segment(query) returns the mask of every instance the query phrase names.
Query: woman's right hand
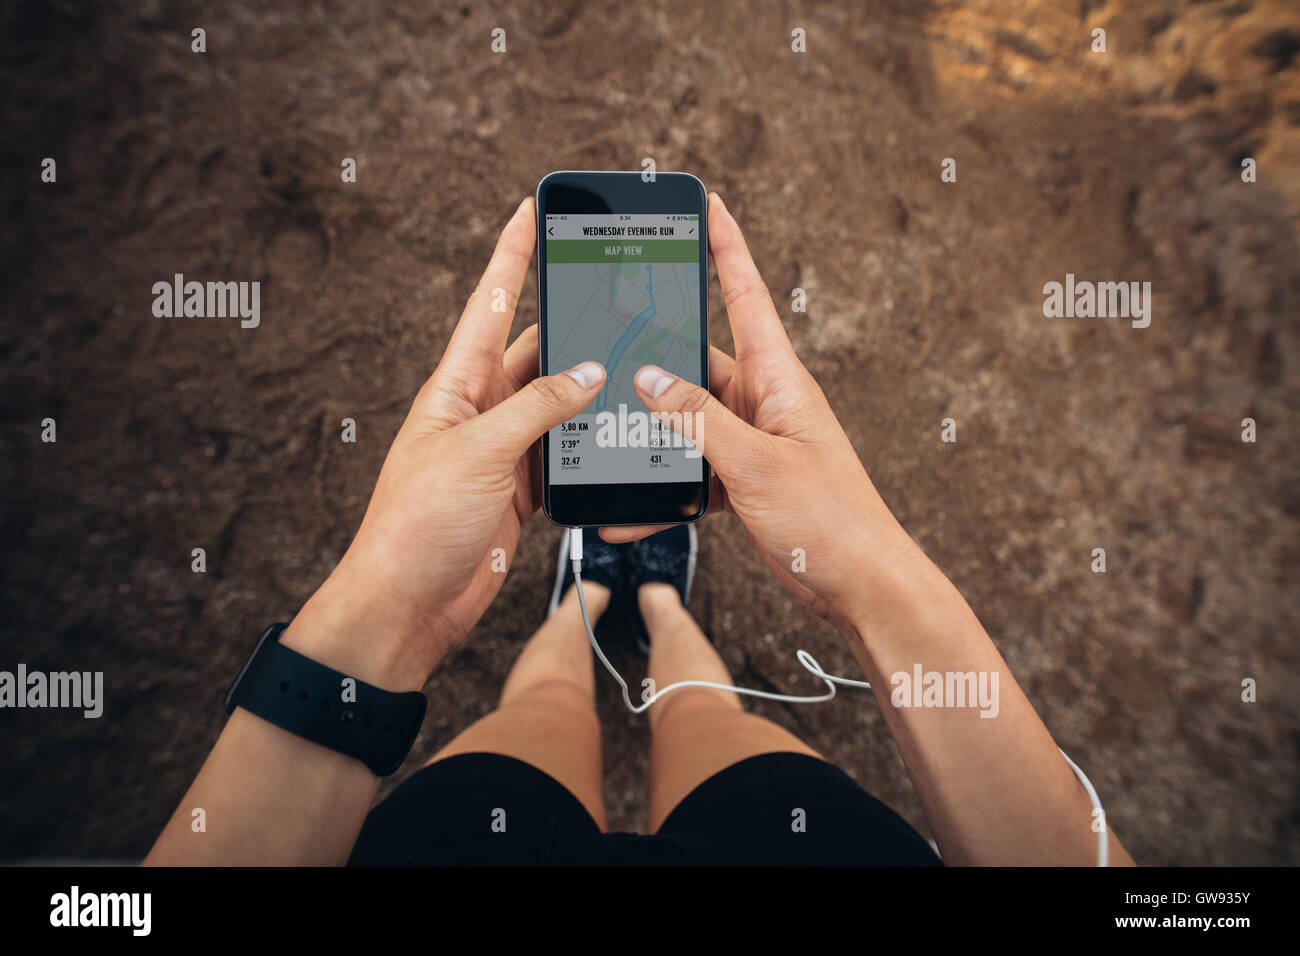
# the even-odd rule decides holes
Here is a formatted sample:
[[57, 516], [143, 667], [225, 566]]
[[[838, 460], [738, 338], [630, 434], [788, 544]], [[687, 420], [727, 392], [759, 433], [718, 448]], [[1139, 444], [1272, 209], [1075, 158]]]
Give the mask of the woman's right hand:
[[[634, 378], [638, 394], [652, 412], [680, 413], [690, 425], [686, 433], [712, 466], [715, 476], [709, 511], [730, 510], [742, 520], [764, 560], [781, 582], [819, 615], [838, 624], [847, 623], [873, 568], [888, 569], [892, 558], [919, 551], [884, 505], [818, 384], [796, 356], [739, 227], [717, 194], [710, 194], [708, 214], [709, 245], [721, 286], [737, 352], [734, 359], [717, 349], [710, 349], [710, 390], [676, 378], [657, 366], [644, 366]], [[657, 531], [659, 527], [605, 527], [601, 535], [612, 542], [633, 540]]]

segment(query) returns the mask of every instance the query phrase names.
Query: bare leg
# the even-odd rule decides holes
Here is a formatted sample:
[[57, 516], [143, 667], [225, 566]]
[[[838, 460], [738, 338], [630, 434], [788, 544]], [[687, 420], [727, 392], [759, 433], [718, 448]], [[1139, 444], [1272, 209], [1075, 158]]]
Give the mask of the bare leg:
[[[821, 756], [796, 737], [766, 718], [744, 712], [739, 695], [710, 688], [688, 688], [674, 691], [649, 708], [652, 739], [647, 775], [649, 831], [656, 832], [674, 807], [698, 785], [720, 770], [749, 757], [772, 752], [792, 752]], [[651, 638], [649, 674], [659, 689], [679, 680], [696, 679], [731, 684], [725, 664], [685, 608], [673, 586], [648, 582], [638, 590], [638, 604]]]
[[[471, 725], [432, 758], [430, 763], [458, 754], [490, 752], [518, 758], [554, 777], [579, 799], [603, 831], [608, 827], [603, 801], [600, 727], [594, 705], [593, 657], [580, 614], [576, 591], [571, 586], [554, 615], [547, 619], [525, 645], [505, 682], [498, 709]], [[608, 606], [610, 591], [596, 582], [584, 581], [584, 593], [593, 624]]]

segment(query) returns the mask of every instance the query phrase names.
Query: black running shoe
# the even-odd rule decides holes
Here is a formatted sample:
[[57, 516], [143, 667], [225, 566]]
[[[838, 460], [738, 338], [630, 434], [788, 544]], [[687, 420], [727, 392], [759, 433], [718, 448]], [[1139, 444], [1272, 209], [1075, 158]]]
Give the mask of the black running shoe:
[[[602, 539], [595, 528], [584, 529], [582, 568], [583, 580], [599, 583], [611, 591], [611, 601], [595, 627], [598, 634], [604, 630], [603, 624], [613, 620], [625, 610], [628, 592], [627, 587], [626, 561], [631, 544], [610, 544]], [[555, 613], [564, 595], [575, 582], [569, 548], [571, 529], [565, 528], [559, 543], [555, 581], [547, 613], [548, 617]]]
[[[677, 525], [632, 543], [630, 552], [626, 555], [627, 571], [626, 593], [631, 604], [635, 609], [637, 592], [641, 585], [650, 582], [667, 583], [675, 588], [684, 607], [689, 601], [697, 561], [698, 539], [694, 524]], [[639, 613], [633, 613], [638, 634], [638, 647], [645, 653], [649, 653], [649, 637]]]

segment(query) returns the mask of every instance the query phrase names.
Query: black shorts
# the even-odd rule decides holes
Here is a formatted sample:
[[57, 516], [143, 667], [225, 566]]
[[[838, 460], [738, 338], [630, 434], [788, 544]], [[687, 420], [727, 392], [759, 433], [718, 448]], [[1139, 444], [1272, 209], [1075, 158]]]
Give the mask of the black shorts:
[[356, 866], [429, 865], [790, 865], [935, 866], [941, 863], [931, 847], [909, 824], [830, 763], [802, 754], [773, 752], [743, 760], [710, 777], [681, 800], [656, 834], [603, 833], [579, 800], [554, 778], [525, 762], [495, 753], [458, 755], [425, 767], [406, 780], [368, 814], [348, 864]]

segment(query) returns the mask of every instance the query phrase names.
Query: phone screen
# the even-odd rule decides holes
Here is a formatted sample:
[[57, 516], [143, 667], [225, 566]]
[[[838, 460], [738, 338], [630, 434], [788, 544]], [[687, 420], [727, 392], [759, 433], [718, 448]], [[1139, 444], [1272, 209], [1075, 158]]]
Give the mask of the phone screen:
[[702, 482], [706, 465], [689, 438], [691, 425], [676, 431], [651, 414], [634, 389], [634, 375], [643, 365], [654, 364], [691, 383], [701, 384], [701, 225], [697, 211], [674, 213], [618, 213], [546, 214], [544, 224], [547, 365], [554, 373], [588, 360], [600, 361], [606, 371], [606, 383], [587, 408], [552, 431], [547, 444], [549, 482], [554, 486]]

